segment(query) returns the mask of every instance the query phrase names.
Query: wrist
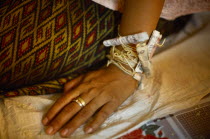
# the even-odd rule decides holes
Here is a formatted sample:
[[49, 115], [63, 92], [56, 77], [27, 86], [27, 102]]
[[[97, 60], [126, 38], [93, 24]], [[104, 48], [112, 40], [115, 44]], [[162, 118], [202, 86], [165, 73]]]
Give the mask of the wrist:
[[107, 56], [109, 60], [107, 63], [107, 67], [108, 65], [113, 64], [110, 69], [114, 69], [123, 72], [123, 74], [128, 74], [125, 76], [131, 76], [128, 78], [133, 78], [138, 81], [139, 84], [141, 89], [143, 89], [142, 82], [143, 78], [146, 77], [150, 77], [152, 73], [151, 66], [151, 57], [153, 52], [156, 48], [157, 46], [162, 46], [162, 44], [160, 45], [159, 42], [162, 37], [162, 35], [157, 31], [155, 29], [149, 39], [147, 32], [145, 35], [145, 32], [132, 35], [125, 36], [112, 39], [108, 40], [106, 40], [103, 42], [105, 46], [113, 46], [110, 50], [110, 54], [108, 55]]

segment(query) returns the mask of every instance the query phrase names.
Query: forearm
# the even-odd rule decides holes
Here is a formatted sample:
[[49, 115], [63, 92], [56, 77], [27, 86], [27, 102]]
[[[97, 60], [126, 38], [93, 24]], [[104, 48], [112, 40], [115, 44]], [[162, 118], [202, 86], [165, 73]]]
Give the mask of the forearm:
[[119, 34], [123, 36], [128, 35], [129, 35], [141, 32], [146, 32], [150, 35], [154, 29], [155, 29], [159, 19], [162, 9], [164, 2], [164, 0], [125, 0], [125, 5], [121, 22], [119, 32]]
[[[125, 3], [124, 12], [123, 10], [123, 15], [120, 26], [119, 33], [122, 36], [130, 35], [142, 32], [147, 32], [149, 36], [151, 34], [153, 30], [155, 30], [157, 24], [161, 13], [164, 2], [164, 0], [126, 0]], [[125, 69], [130, 70], [131, 68], [130, 66], [122, 64]], [[120, 46], [116, 46], [119, 50], [123, 50], [124, 49]], [[134, 47], [136, 46], [134, 45], [129, 45]]]

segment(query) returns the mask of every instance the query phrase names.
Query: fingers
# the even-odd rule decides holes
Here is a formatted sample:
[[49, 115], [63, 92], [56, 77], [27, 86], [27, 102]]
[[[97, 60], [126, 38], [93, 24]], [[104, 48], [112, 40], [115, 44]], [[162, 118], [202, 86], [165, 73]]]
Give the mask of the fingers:
[[[71, 134], [91, 117], [94, 115], [95, 117], [91, 123], [85, 128], [85, 133], [90, 133], [96, 130], [117, 108], [132, 92], [128, 91], [130, 85], [125, 85], [130, 83], [132, 86], [134, 82], [124, 82], [124, 75], [122, 78], [120, 74], [116, 74], [118, 70], [110, 72], [110, 70], [104, 71], [106, 70], [99, 70], [96, 72], [92, 72], [82, 77], [79, 77], [66, 84], [64, 91], [65, 91], [64, 95], [59, 99], [55, 103], [48, 112], [43, 120], [43, 124], [50, 126], [46, 129], [46, 133], [51, 135], [56, 133], [59, 129], [61, 134], [61, 135], [65, 137]], [[75, 101], [72, 102], [73, 99], [78, 97], [79, 96], [86, 102], [86, 106], [83, 107], [84, 103]], [[116, 78], [112, 78], [116, 76]], [[121, 92], [120, 94], [117, 92]], [[100, 109], [100, 111], [97, 110]]]
[[49, 110], [44, 117], [42, 121], [43, 125], [47, 125], [55, 116], [64, 106], [68, 104], [71, 100], [79, 95], [79, 93], [75, 93], [73, 94], [67, 94], [60, 97], [53, 105]]
[[53, 105], [48, 111], [46, 115], [44, 117], [42, 121], [43, 124], [46, 125], [53, 119], [58, 112], [60, 112], [63, 107], [71, 102], [74, 98], [78, 97], [81, 93], [84, 93], [82, 92], [86, 90], [83, 89], [87, 87], [84, 85], [80, 85], [80, 86], [71, 91], [71, 93], [66, 93], [61, 96]]
[[[74, 102], [68, 102], [70, 103], [66, 105], [59, 113], [59, 114], [56, 115], [48, 125], [48, 128], [46, 129], [46, 133], [51, 135], [57, 132], [60, 128], [64, 126], [64, 124], [68, 122], [75, 114], [77, 114], [78, 111], [81, 110], [80, 104], [79, 106], [76, 102], [72, 101]], [[90, 93], [85, 93], [80, 95], [80, 99], [81, 97], [86, 103], [87, 105], [97, 94], [98, 90], [95, 90], [93, 89], [88, 92]], [[93, 95], [88, 95], [91, 94]]]
[[73, 88], [79, 84], [81, 84], [79, 83], [83, 80], [84, 76], [85, 75], [80, 75], [80, 76], [74, 79], [69, 82], [66, 83], [64, 87], [64, 93], [68, 92]]
[[[48, 125], [47, 129], [45, 130], [47, 134], [52, 135], [56, 133], [61, 127], [64, 123], [68, 121], [71, 117], [75, 115], [81, 108], [77, 103], [72, 102], [65, 106], [59, 115], [54, 118]], [[75, 109], [72, 109], [73, 108]]]
[[86, 106], [82, 109], [80, 111], [75, 117], [62, 128], [60, 132], [61, 136], [66, 137], [70, 135], [78, 128], [88, 120], [98, 109], [106, 103], [107, 103], [108, 100], [104, 99], [104, 97], [100, 96], [94, 99]]
[[116, 105], [113, 103], [107, 103], [106, 105], [102, 107], [102, 108], [96, 115], [93, 121], [86, 126], [84, 130], [86, 134], [87, 133], [91, 133], [98, 129], [111, 114], [117, 109], [118, 105]]
[[84, 76], [85, 75], [82, 75], [78, 77], [65, 84], [64, 89], [64, 93], [62, 97], [60, 97], [50, 109], [45, 116], [42, 121], [43, 124], [46, 125], [47, 125], [54, 116], [67, 104], [74, 98], [76, 98], [80, 93], [81, 92], [71, 93], [65, 93], [65, 92], [69, 92], [69, 90], [70, 90], [79, 84], [82, 80]]

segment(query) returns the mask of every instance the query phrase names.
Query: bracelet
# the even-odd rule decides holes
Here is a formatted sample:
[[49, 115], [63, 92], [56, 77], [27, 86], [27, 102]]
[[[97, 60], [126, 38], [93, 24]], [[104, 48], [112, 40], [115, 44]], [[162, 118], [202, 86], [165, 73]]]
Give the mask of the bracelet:
[[[137, 53], [135, 47], [132, 47], [123, 43], [121, 39], [122, 39], [122, 37], [118, 37], [119, 41], [120, 42], [123, 49], [124, 50], [119, 50], [114, 46], [111, 48], [110, 53], [111, 54], [107, 55], [108, 59], [109, 59], [107, 65], [108, 66], [112, 63], [121, 69], [121, 70], [130, 75], [134, 78], [139, 81], [141, 80], [141, 76], [140, 74], [144, 71], [140, 72], [135, 72], [135, 69], [138, 62], [139, 61]], [[130, 67], [130, 70], [129, 70], [122, 65], [126, 65]]]
[[[151, 70], [152, 68], [151, 61], [150, 61], [154, 52], [157, 47], [162, 47], [165, 41], [165, 39], [162, 44], [159, 44], [160, 40], [162, 39], [162, 35], [158, 31], [154, 30], [150, 38], [149, 38], [147, 33], [146, 32], [120, 37], [104, 41], [103, 44], [108, 47], [109, 46], [114, 46], [110, 49], [110, 53], [111, 54], [107, 55], [108, 60], [107, 64], [108, 67], [111, 63], [115, 65], [127, 74], [128, 74], [138, 81], [142, 86], [142, 82], [143, 76], [150, 77], [152, 74]], [[117, 45], [121, 45], [123, 49], [124, 50], [120, 50], [115, 47]], [[127, 44], [137, 44], [135, 48]], [[128, 68], [123, 65], [126, 65], [130, 68]], [[145, 42], [148, 41], [148, 43]]]

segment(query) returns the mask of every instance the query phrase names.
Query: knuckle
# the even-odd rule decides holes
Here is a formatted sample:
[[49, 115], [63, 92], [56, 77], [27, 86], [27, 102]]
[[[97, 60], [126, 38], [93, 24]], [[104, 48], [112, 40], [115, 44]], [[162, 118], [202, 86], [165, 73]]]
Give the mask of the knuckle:
[[57, 118], [55, 118], [51, 124], [55, 129], [59, 128], [62, 124], [62, 120]]
[[89, 79], [88, 83], [90, 87], [94, 89], [95, 87], [95, 89], [100, 87], [100, 86], [103, 84], [99, 82], [101, 81], [97, 78], [94, 78], [90, 80]]
[[69, 122], [66, 126], [66, 127], [71, 128], [75, 130], [82, 124], [82, 121], [80, 120], [74, 120], [73, 118], [73, 120]]
[[70, 82], [66, 83], [64, 86], [64, 90], [65, 92], [68, 91], [69, 85], [70, 87], [72, 83]]
[[90, 87], [88, 86], [90, 85], [86, 83], [82, 83], [78, 88], [78, 90], [81, 90], [79, 91], [84, 90], [84, 88]]
[[70, 113], [71, 111], [71, 109], [69, 105], [68, 105], [64, 107], [63, 112], [63, 113], [67, 114], [65, 113]]
[[88, 83], [88, 84], [93, 85], [95, 84], [95, 80], [94, 79], [90, 79]]
[[86, 109], [84, 109], [80, 112], [79, 116], [82, 118], [89, 116], [91, 114], [91, 110], [89, 109], [90, 110]]
[[99, 116], [104, 119], [105, 119], [109, 116], [109, 112], [105, 111], [101, 111]]
[[114, 101], [115, 99], [114, 95], [110, 94], [107, 94], [106, 97], [108, 101]]
[[91, 95], [92, 94], [94, 94], [99, 91], [98, 90], [96, 87], [94, 87], [90, 89], [88, 93]]
[[55, 104], [59, 104], [58, 105], [65, 103], [66, 99], [64, 98], [66, 98], [64, 93], [63, 97], [61, 97], [57, 100]]
[[118, 106], [119, 104], [119, 99], [113, 99], [112, 102], [113, 106]]

